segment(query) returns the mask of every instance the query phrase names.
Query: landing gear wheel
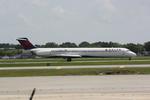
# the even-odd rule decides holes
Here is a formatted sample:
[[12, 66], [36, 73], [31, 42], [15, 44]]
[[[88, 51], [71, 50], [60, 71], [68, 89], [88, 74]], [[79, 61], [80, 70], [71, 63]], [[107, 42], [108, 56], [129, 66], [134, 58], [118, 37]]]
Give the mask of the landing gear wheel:
[[67, 58], [67, 62], [71, 62], [73, 60], [71, 58]]

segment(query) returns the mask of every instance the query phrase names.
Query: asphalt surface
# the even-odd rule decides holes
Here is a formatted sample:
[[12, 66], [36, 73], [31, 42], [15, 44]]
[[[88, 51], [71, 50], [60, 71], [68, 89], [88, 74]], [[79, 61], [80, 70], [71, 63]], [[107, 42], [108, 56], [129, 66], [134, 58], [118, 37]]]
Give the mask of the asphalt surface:
[[45, 66], [35, 67], [37, 66], [33, 67], [32, 66], [30, 67], [0, 67], [0, 70], [18, 70], [33, 69], [71, 69], [86, 68], [119, 68], [134, 67], [150, 67], [150, 64], [139, 64], [137, 65], [94, 65], [80, 66]]
[[[150, 75], [111, 75], [107, 76], [107, 75], [105, 76], [61, 76], [43, 77], [16, 77], [0, 78], [0, 91], [11, 91], [27, 90], [31, 90], [34, 88], [36, 88], [42, 91], [42, 90], [46, 90], [52, 92], [50, 93], [57, 92], [61, 92], [59, 93], [65, 92], [63, 93], [80, 92], [95, 92], [108, 93], [113, 92], [111, 93], [117, 92], [115, 93], [133, 92], [150, 92]], [[1, 92], [0, 93], [1, 95]]]
[[36, 88], [35, 99], [32, 100], [149, 100], [150, 96], [150, 75], [111, 75], [109, 76], [63, 76], [43, 77], [17, 77], [9, 78], [11, 77], [5, 78], [0, 78], [0, 100], [28, 100], [27, 98], [29, 97], [33, 88]]

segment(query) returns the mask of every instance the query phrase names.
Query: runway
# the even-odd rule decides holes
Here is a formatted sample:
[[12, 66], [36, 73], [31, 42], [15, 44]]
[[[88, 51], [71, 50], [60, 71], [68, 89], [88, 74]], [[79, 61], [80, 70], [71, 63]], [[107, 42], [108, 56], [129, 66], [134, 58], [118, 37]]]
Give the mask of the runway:
[[[60, 61], [51, 60], [53, 61], [49, 60], [51, 61], [45, 61], [40, 59], [40, 61], [30, 61], [30, 60], [23, 62], [0, 62], [0, 64], [30, 64], [37, 63], [35, 64], [40, 63], [57, 63]], [[87, 60], [80, 61], [76, 60], [78, 61], [72, 61], [75, 62], [81, 62], [79, 63], [86, 62], [116, 62], [129, 61], [127, 60], [89, 60], [85, 61]], [[131, 60], [134, 61], [150, 61], [149, 59], [145, 59], [143, 60]]]
[[149, 100], [150, 96], [150, 75], [112, 75], [108, 76], [64, 76], [44, 77], [17, 77], [9, 78], [11, 77], [5, 78], [0, 78], [0, 100], [28, 100], [29, 95], [30, 95], [33, 88], [36, 88], [37, 90], [35, 95], [34, 100]]
[[30, 67], [0, 67], [0, 70], [18, 70], [33, 69], [71, 69], [86, 68], [119, 68], [134, 67], [150, 67], [150, 64], [139, 64], [137, 65], [93, 65], [79, 66], [42, 66], [38, 67], [34, 66], [36, 67], [30, 66], [32, 67], [28, 66]]

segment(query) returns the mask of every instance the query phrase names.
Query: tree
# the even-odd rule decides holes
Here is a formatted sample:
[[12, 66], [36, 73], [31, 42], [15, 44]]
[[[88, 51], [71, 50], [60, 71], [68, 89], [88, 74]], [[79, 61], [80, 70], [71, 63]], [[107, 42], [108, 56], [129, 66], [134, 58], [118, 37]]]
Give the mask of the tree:
[[91, 44], [91, 47], [102, 47], [101, 44], [102, 46], [102, 42], [95, 42]]
[[45, 44], [45, 47], [48, 48], [54, 48], [58, 47], [58, 44], [57, 44], [53, 42], [49, 42]]
[[17, 44], [19, 45], [15, 45], [15, 49], [21, 49], [22, 48], [21, 45]]
[[138, 50], [137, 54], [139, 54], [139, 55], [143, 54], [144, 50], [144, 45], [140, 44], [137, 44], [137, 48]]
[[89, 43], [85, 41], [83, 43], [82, 41], [79, 45], [79, 47], [90, 47], [90, 43]]
[[125, 43], [124, 47], [127, 48], [132, 51], [136, 53], [138, 53], [138, 49], [136, 44], [130, 43], [126, 44]]
[[150, 51], [150, 41], [144, 43], [144, 47], [146, 51]]
[[64, 42], [66, 43], [62, 43], [62, 44], [58, 46], [62, 47], [66, 47], [64, 48], [71, 47], [76, 47], [78, 46], [74, 43], [68, 42]]
[[109, 47], [121, 47], [121, 44], [113, 42], [109, 42]]

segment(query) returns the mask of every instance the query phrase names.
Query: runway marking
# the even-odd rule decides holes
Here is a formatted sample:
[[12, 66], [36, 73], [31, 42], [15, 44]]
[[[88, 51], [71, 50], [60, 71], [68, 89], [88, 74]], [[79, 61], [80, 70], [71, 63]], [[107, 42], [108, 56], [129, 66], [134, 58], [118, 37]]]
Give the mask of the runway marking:
[[28, 67], [0, 67], [0, 70], [19, 70], [34, 69], [72, 69], [87, 68], [125, 68], [140, 67], [150, 67], [150, 64], [140, 64], [138, 65], [90, 65], [84, 66], [86, 65], [82, 66], [47, 66], [33, 67], [34, 66]]

